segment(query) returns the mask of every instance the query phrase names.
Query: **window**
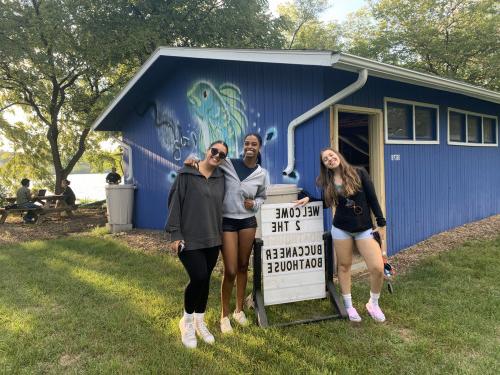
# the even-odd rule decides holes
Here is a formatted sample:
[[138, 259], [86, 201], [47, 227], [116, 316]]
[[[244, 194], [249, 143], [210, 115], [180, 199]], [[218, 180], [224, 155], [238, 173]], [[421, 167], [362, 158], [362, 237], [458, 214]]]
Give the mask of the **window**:
[[467, 115], [468, 142], [471, 143], [478, 143], [482, 142], [481, 118], [481, 117], [471, 115]]
[[466, 115], [461, 113], [455, 112], [449, 112], [449, 137], [450, 141], [457, 142], [465, 142], [466, 130]]
[[386, 98], [385, 103], [386, 143], [398, 143], [402, 144], [421, 143], [426, 143], [435, 144], [439, 143], [439, 107], [435, 105], [390, 98]]
[[396, 103], [392, 103], [387, 106], [388, 132], [390, 139], [401, 139], [405, 140], [409, 139], [413, 139], [412, 124], [412, 107], [408, 105]]
[[415, 106], [415, 121], [416, 139], [421, 140], [428, 140], [432, 141], [437, 139], [437, 109], [433, 108], [428, 108], [417, 106]]
[[483, 139], [484, 143], [489, 144], [495, 144], [496, 142], [496, 123], [495, 119], [491, 118], [483, 117]]
[[448, 110], [448, 144], [455, 145], [482, 146], [498, 146], [497, 129], [498, 122], [496, 117], [450, 108]]

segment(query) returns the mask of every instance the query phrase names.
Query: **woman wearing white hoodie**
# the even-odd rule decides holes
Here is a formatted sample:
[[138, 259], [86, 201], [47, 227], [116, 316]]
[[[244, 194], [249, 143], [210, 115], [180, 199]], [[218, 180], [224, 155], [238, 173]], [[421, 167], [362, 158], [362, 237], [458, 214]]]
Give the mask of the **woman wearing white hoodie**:
[[229, 306], [234, 283], [236, 279], [236, 307], [232, 315], [233, 319], [239, 324], [245, 326], [249, 324], [243, 311], [243, 306], [247, 282], [247, 271], [257, 225], [255, 214], [266, 198], [266, 188], [269, 183], [268, 172], [260, 166], [260, 150], [263, 142], [259, 134], [251, 133], [244, 136], [243, 159], [227, 159], [220, 166], [225, 175], [225, 195], [223, 205], [223, 238], [222, 253], [224, 264], [224, 274], [221, 289], [221, 303], [222, 307], [221, 320], [221, 333], [233, 333], [229, 317], [230, 310]]

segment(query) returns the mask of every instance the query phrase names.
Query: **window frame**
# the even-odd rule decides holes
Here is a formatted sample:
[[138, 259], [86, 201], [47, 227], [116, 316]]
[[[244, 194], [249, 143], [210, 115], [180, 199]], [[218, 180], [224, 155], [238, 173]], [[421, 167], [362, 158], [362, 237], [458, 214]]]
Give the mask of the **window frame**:
[[[459, 108], [447, 107], [447, 144], [454, 146], [461, 146], [484, 147], [498, 147], [498, 141], [499, 137], [498, 132], [499, 128], [497, 116], [489, 115], [458, 109]], [[459, 113], [465, 115], [465, 142], [451, 141], [450, 138], [450, 112], [454, 112]], [[468, 141], [468, 115], [479, 117], [481, 118], [481, 143], [471, 142]], [[495, 143], [484, 143], [484, 123], [483, 118], [489, 118], [494, 120], [495, 124]]]
[[[395, 98], [389, 97], [384, 97], [384, 136], [386, 144], [440, 144], [440, 138], [439, 105]], [[412, 106], [412, 122], [413, 140], [405, 140], [389, 139], [388, 128], [388, 119], [387, 115], [388, 113], [387, 107], [390, 102], [409, 105]], [[436, 120], [435, 124], [436, 128], [436, 140], [420, 140], [416, 139], [416, 133], [415, 110], [415, 106], [425, 108], [431, 108], [436, 110]]]

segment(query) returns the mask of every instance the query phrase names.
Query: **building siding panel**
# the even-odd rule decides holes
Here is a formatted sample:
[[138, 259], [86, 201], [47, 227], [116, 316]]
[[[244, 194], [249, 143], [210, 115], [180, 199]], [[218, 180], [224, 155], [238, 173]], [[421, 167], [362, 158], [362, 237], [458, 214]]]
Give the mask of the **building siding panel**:
[[[287, 128], [290, 121], [356, 80], [357, 74], [327, 68], [271, 64], [184, 60], [179, 60], [175, 66], [170, 65], [164, 76], [157, 76], [163, 83], [127, 114], [123, 121], [123, 138], [132, 146], [134, 171], [137, 184], [135, 211], [135, 225], [140, 228], [163, 228], [167, 213], [167, 195], [177, 170], [187, 156], [194, 153], [200, 155], [199, 138], [200, 117], [196, 114], [190, 93], [195, 96], [193, 88], [201, 82], [209, 82], [208, 88], [219, 93], [224, 82], [239, 90], [238, 99], [245, 104], [241, 108], [247, 119], [244, 132], [256, 131], [264, 138], [263, 166], [270, 171], [271, 183], [295, 183], [316, 195], [320, 195], [314, 182], [319, 170], [319, 150], [329, 145], [329, 115], [327, 111], [297, 128], [295, 135], [296, 177], [282, 177], [282, 171], [287, 163]], [[384, 150], [389, 249], [392, 254], [434, 234], [474, 220], [500, 213], [500, 151], [498, 147], [479, 147], [451, 146], [447, 144], [447, 108], [452, 107], [496, 116], [500, 116], [500, 106], [461, 95], [377, 78], [369, 77], [367, 83], [361, 90], [342, 100], [340, 104], [383, 109], [384, 96], [439, 105], [440, 145], [408, 145], [386, 144]], [[146, 108], [148, 103], [157, 103], [158, 117], [152, 107], [142, 114], [137, 108]], [[326, 229], [331, 225], [331, 214], [329, 209], [325, 216]], [[400, 155], [400, 161], [391, 160], [391, 155]], [[226, 103], [234, 113], [235, 102], [229, 103]], [[168, 132], [169, 126], [178, 130]], [[184, 145], [181, 137], [187, 137]]]
[[[135, 225], [140, 228], [163, 228], [167, 213], [167, 195], [177, 170], [188, 155], [193, 154], [201, 155], [200, 147], [195, 144], [199, 123], [188, 94], [198, 82], [210, 83], [209, 89], [220, 92], [220, 87], [225, 83], [238, 89], [241, 95], [239, 99], [244, 103], [243, 111], [247, 119], [243, 133], [258, 132], [265, 142], [262, 150], [263, 166], [270, 171], [271, 183], [296, 183], [310, 191], [315, 191], [314, 180], [318, 172], [318, 150], [327, 146], [329, 137], [328, 116], [318, 115], [296, 131], [296, 161], [297, 177], [293, 178], [281, 176], [287, 162], [286, 132], [290, 121], [323, 100], [323, 71], [311, 67], [262, 64], [215, 62], [195, 62], [184, 61], [166, 77], [160, 77], [166, 82], [146, 100], [156, 104], [158, 111], [158, 120], [152, 106], [142, 116], [132, 109], [123, 128], [124, 139], [133, 147], [134, 174], [139, 185], [136, 192]], [[180, 126], [182, 135], [190, 141], [174, 155], [171, 138], [172, 134], [165, 130], [174, 123]], [[243, 140], [241, 136], [237, 144], [240, 152]]]

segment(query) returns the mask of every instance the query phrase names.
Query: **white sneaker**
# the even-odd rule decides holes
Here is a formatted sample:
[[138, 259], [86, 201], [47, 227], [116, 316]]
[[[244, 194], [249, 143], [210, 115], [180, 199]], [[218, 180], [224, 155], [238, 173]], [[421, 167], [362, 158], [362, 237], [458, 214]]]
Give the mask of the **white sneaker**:
[[208, 329], [204, 320], [204, 314], [196, 314], [195, 312], [195, 318], [194, 323], [196, 334], [203, 339], [203, 341], [209, 344], [213, 344], [215, 341], [215, 339], [213, 335]]
[[181, 339], [184, 346], [190, 349], [193, 349], [197, 347], [197, 341], [195, 332], [194, 321], [191, 316], [191, 319], [183, 317], [179, 322], [179, 326], [181, 333]]
[[233, 332], [233, 330], [230, 321], [228, 317], [224, 317], [220, 320], [220, 324], [221, 332], [224, 334], [232, 334]]
[[243, 326], [247, 326], [250, 324], [243, 311], [243, 310], [239, 312], [234, 311], [232, 315], [234, 320], [240, 325]]

